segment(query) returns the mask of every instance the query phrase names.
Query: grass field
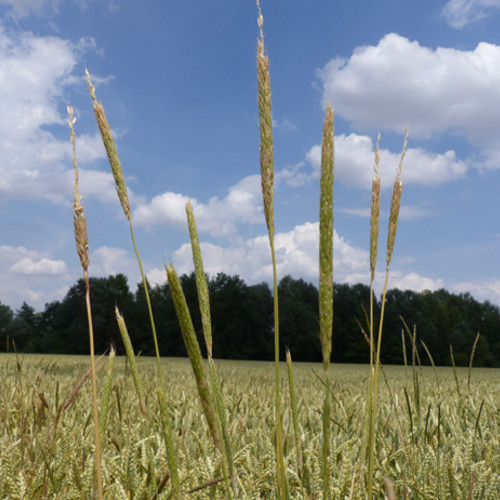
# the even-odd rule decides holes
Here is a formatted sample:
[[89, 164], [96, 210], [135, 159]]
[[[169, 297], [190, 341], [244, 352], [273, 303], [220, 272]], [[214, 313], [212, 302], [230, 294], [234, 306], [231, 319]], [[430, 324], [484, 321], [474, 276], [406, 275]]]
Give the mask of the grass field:
[[[394, 488], [395, 498], [440, 499], [500, 499], [500, 371], [489, 369], [469, 369], [394, 367], [383, 369], [388, 381], [381, 384], [375, 459], [375, 489], [377, 498], [385, 498], [384, 480], [389, 479]], [[89, 376], [78, 389], [88, 370], [88, 357], [69, 356], [0, 354], [0, 498], [18, 499], [57, 498], [92, 498], [94, 466], [92, 416], [92, 394]], [[152, 358], [138, 359], [138, 368], [145, 395], [145, 413], [141, 412], [132, 376], [124, 358], [116, 357], [108, 409], [100, 418], [107, 418], [101, 445], [104, 494], [107, 499], [135, 499], [168, 498], [171, 492], [163, 433], [158, 413], [156, 364]], [[223, 383], [223, 391], [238, 478], [239, 498], [275, 498], [274, 389], [274, 363], [219, 361], [218, 366]], [[188, 498], [225, 498], [220, 461], [211, 442], [188, 361], [184, 359], [161, 359], [178, 455], [181, 485]], [[330, 448], [331, 492], [333, 498], [366, 498], [363, 454], [369, 370], [367, 366], [335, 365], [330, 368], [332, 391]], [[319, 498], [321, 494], [321, 433], [324, 392], [321, 365], [294, 363], [294, 374], [303, 462], [302, 474], [297, 460], [297, 448], [292, 427], [286, 370], [283, 366], [282, 399], [285, 459], [291, 498]], [[97, 370], [99, 394], [101, 407], [107, 373], [107, 359], [102, 359]]]

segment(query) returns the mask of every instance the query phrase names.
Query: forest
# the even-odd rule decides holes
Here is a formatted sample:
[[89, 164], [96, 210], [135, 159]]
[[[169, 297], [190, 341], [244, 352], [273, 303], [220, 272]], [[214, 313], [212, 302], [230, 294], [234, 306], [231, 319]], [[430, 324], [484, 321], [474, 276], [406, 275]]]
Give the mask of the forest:
[[[468, 365], [475, 340], [479, 336], [474, 353], [474, 366], [500, 367], [500, 308], [487, 301], [480, 303], [469, 294], [454, 294], [444, 290], [418, 292], [393, 289], [387, 292], [383, 336], [382, 362], [386, 364], [403, 364], [405, 351], [408, 362], [412, 361], [412, 334], [416, 333], [416, 347], [422, 364], [451, 365], [453, 360], [457, 366]], [[273, 295], [268, 283], [249, 285], [237, 275], [231, 276], [221, 273], [208, 277], [211, 308], [215, 358], [255, 360], [272, 360], [274, 355], [273, 338]], [[80, 280], [70, 288], [63, 300], [46, 304], [42, 313], [25, 303], [16, 311], [0, 303], [0, 351], [67, 354], [88, 354], [89, 342], [84, 281]], [[115, 304], [123, 314], [136, 353], [146, 356], [154, 355], [153, 342], [142, 283], [133, 293], [130, 289], [126, 276], [120, 274], [90, 279], [95, 348], [97, 353], [105, 353], [112, 344], [121, 355], [124, 351], [115, 315]], [[318, 288], [304, 280], [286, 276], [280, 280], [278, 290], [281, 346], [283, 360], [288, 347], [294, 361], [321, 361], [318, 315]], [[335, 284], [332, 362], [369, 363], [369, 351], [366, 337], [370, 290], [365, 284]], [[178, 324], [168, 284], [149, 287], [157, 329], [160, 354], [167, 357], [187, 356]], [[203, 346], [194, 274], [184, 274], [181, 280], [196, 331]], [[375, 315], [380, 314], [380, 298], [375, 298]]]

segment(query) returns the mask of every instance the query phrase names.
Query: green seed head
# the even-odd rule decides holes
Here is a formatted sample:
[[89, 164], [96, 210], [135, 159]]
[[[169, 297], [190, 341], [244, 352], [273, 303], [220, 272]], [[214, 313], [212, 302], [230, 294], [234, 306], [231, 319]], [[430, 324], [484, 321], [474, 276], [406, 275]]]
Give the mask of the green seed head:
[[330, 103], [327, 105], [323, 127], [321, 171], [320, 229], [319, 268], [319, 304], [320, 338], [322, 349], [324, 369], [327, 370], [330, 362], [333, 315], [333, 189], [334, 173], [333, 169], [334, 161], [334, 142], [333, 111]]

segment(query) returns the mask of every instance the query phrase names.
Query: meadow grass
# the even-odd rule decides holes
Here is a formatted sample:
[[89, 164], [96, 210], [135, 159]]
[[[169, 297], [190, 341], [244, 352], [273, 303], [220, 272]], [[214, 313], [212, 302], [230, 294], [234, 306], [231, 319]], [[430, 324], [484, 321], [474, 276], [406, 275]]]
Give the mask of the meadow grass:
[[[497, 499], [500, 492], [500, 371], [493, 369], [473, 369], [469, 388], [467, 368], [455, 368], [461, 390], [458, 394], [452, 368], [416, 367], [421, 391], [415, 392], [413, 367], [384, 367], [388, 385], [382, 384], [378, 396], [380, 420], [375, 458], [374, 497], [385, 498], [384, 479], [390, 479], [397, 498], [439, 499], [448, 498]], [[19, 356], [19, 368], [14, 354], [2, 354], [0, 358], [0, 375], [3, 382], [0, 403], [0, 498], [93, 498], [93, 476], [92, 389], [88, 377], [63, 413], [62, 408], [88, 370], [88, 358], [81, 356], [27, 355]], [[162, 425], [155, 393], [156, 361], [152, 358], [138, 358], [137, 363], [143, 384], [147, 417], [141, 411], [130, 367], [123, 356], [115, 358], [112, 390], [105, 433], [102, 437], [102, 469], [105, 498], [169, 498], [171, 494]], [[274, 364], [269, 362], [218, 361], [218, 367], [223, 386], [240, 498], [276, 498], [274, 428]], [[188, 359], [162, 359], [163, 370], [169, 374], [169, 412], [175, 429], [181, 486], [186, 498], [227, 498], [220, 461], [206, 421], [200, 419], [202, 410]], [[365, 459], [361, 441], [365, 417], [367, 366], [336, 365], [331, 367], [330, 448], [330, 498], [366, 498], [366, 483], [360, 468]], [[283, 411], [283, 445], [290, 497], [318, 499], [322, 496], [322, 471], [321, 436], [324, 396], [318, 385], [318, 377], [323, 371], [320, 363], [293, 363], [297, 418], [302, 454], [302, 475], [298, 471], [292, 410]], [[283, 408], [290, 408], [286, 376], [284, 372], [280, 382]], [[108, 372], [107, 363], [101, 362], [97, 368], [98, 386], [104, 385]], [[59, 426], [53, 428], [59, 414]]]

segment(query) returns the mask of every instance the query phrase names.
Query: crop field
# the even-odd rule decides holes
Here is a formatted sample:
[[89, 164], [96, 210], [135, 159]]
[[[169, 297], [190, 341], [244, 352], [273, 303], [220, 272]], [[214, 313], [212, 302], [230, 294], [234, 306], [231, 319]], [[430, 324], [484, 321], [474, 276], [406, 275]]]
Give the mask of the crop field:
[[[473, 369], [390, 366], [384, 368], [378, 402], [379, 415], [376, 432], [374, 493], [376, 497], [435, 499], [498, 499], [500, 495], [500, 371], [492, 369]], [[0, 498], [18, 499], [57, 498], [93, 498], [95, 459], [92, 423], [92, 398], [88, 357], [4, 354], [0, 356]], [[154, 358], [137, 358], [137, 366], [145, 397], [143, 412], [126, 357], [117, 357], [112, 368], [105, 357], [99, 362], [96, 373], [99, 393], [101, 440], [101, 462], [104, 497], [110, 499], [169, 498], [172, 494], [163, 427], [157, 397], [158, 380]], [[216, 361], [221, 382], [236, 473], [238, 498], [276, 498], [274, 395], [274, 364], [265, 362]], [[174, 447], [177, 451], [182, 496], [186, 498], [226, 498], [220, 458], [212, 443], [188, 359], [162, 359], [167, 409], [172, 422]], [[369, 366], [335, 365], [330, 367], [331, 393], [330, 422], [330, 485], [332, 498], [366, 498], [365, 443]], [[319, 498], [321, 494], [321, 435], [324, 391], [322, 365], [293, 363], [293, 370], [299, 434], [294, 434], [286, 365], [281, 366], [281, 397], [284, 455], [290, 498]]]

